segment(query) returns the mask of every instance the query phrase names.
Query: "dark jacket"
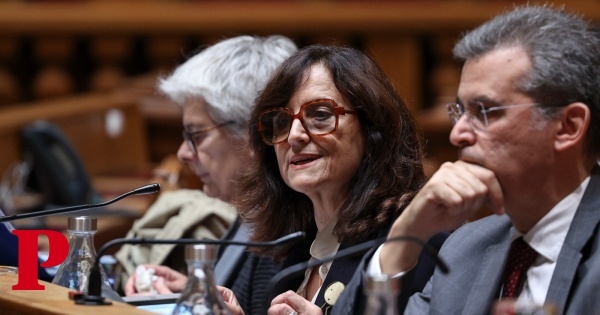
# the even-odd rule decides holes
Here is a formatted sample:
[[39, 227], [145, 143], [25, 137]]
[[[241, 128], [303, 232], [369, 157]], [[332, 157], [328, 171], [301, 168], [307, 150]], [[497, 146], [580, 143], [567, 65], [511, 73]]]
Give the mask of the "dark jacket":
[[[232, 288], [242, 308], [246, 314], [266, 314], [271, 301], [276, 296], [289, 290], [296, 291], [304, 279], [304, 273], [295, 274], [278, 282], [273, 288], [269, 288], [271, 279], [280, 271], [290, 266], [307, 261], [311, 258], [309, 251], [317, 232], [314, 224], [306, 231], [307, 237], [302, 243], [295, 245], [282, 263], [277, 263], [268, 257], [253, 255], [248, 256]], [[320, 307], [325, 311], [328, 307], [324, 297], [325, 288], [335, 282], [349, 283], [363, 259], [365, 253], [342, 258], [334, 260], [315, 302]], [[418, 266], [405, 276], [406, 288], [411, 288], [410, 293], [422, 290], [433, 271], [436, 264], [429, 258], [425, 257], [420, 262]], [[435, 245], [438, 249], [448, 235], [442, 235], [435, 238]], [[371, 239], [387, 235], [387, 229], [375, 234]], [[339, 250], [349, 247], [349, 245], [342, 243]], [[411, 295], [407, 292], [406, 300]], [[339, 305], [339, 300], [335, 305]]]
[[[376, 247], [364, 256], [358, 268], [342, 294], [339, 298], [330, 315], [364, 314], [366, 301], [366, 297], [364, 293], [363, 282], [366, 276], [365, 273], [366, 267], [376, 249]], [[401, 280], [401, 294], [398, 296], [397, 305], [399, 313], [402, 314], [407, 306], [409, 298], [414, 294], [422, 291], [434, 272], [436, 267], [436, 263], [432, 255], [425, 250], [423, 250], [420, 255], [418, 265], [403, 276]], [[431, 238], [428, 243], [435, 253], [439, 250], [449, 235], [448, 233], [440, 233]]]

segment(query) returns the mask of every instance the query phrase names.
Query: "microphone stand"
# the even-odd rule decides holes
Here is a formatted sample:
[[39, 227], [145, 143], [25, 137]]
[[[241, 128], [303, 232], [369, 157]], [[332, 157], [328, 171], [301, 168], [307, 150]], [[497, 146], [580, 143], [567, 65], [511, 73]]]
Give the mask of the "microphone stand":
[[156, 192], [160, 190], [160, 185], [156, 183], [143, 186], [136, 189], [123, 194], [113, 199], [106, 202], [96, 204], [92, 204], [80, 205], [68, 207], [34, 212], [0, 217], [0, 223], [11, 222], [17, 220], [35, 217], [40, 217], [58, 214], [73, 212], [92, 208], [103, 207], [113, 203], [131, 195], [137, 195], [148, 194]]
[[439, 267], [442, 273], [447, 274], [449, 271], [447, 264], [439, 257], [435, 248], [430, 244], [416, 237], [410, 236], [398, 236], [389, 239], [383, 237], [365, 242], [340, 250], [335, 254], [329, 256], [322, 259], [315, 259], [293, 265], [286, 268], [278, 272], [270, 281], [267, 288], [269, 295], [265, 296], [267, 300], [265, 301], [266, 309], [268, 309], [271, 301], [274, 297], [274, 293], [277, 286], [281, 281], [296, 275], [314, 267], [334, 260], [339, 258], [350, 257], [365, 252], [370, 249], [387, 242], [406, 241], [416, 243], [423, 247], [434, 260], [437, 267]]
[[[133, 245], [152, 244], [167, 244], [176, 245], [197, 244], [226, 245], [257, 247], [279, 246], [298, 243], [303, 240], [306, 236], [304, 232], [295, 232], [272, 241], [266, 242], [246, 242], [230, 240], [213, 240], [205, 239], [201, 240], [195, 239], [164, 239], [160, 240], [137, 238], [121, 238], [110, 241], [103, 245], [97, 253], [97, 257], [101, 257], [108, 248], [116, 245], [129, 244]], [[76, 304], [85, 305], [110, 305], [111, 302], [102, 297], [101, 288], [102, 281], [99, 266], [99, 258], [95, 260], [90, 272], [88, 283], [88, 294], [78, 294], [73, 296]]]

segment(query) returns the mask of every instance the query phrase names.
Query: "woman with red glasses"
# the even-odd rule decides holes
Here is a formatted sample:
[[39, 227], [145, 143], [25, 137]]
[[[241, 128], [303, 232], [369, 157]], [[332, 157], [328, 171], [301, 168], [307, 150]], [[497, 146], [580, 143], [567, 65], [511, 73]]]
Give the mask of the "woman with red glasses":
[[[407, 107], [379, 66], [369, 57], [356, 49], [317, 45], [304, 48], [285, 61], [273, 74], [258, 99], [250, 117], [250, 146], [255, 157], [242, 179], [234, 200], [243, 220], [250, 228], [252, 241], [270, 241], [296, 231], [305, 231], [308, 239], [303, 243], [286, 247], [252, 249], [256, 255], [246, 261], [240, 274], [249, 275], [232, 286], [233, 295], [226, 290], [222, 293], [234, 314], [266, 314], [258, 296], [283, 293], [273, 300], [268, 314], [296, 314], [311, 309], [329, 312], [337, 297], [356, 269], [361, 257], [343, 258], [319, 265], [278, 287], [278, 292], [255, 291], [249, 287], [267, 287], [271, 271], [305, 261], [325, 258], [346, 247], [386, 235], [391, 224], [424, 183], [422, 145]], [[424, 257], [403, 282], [403, 295], [422, 289], [424, 282], [409, 281], [416, 275], [431, 275], [434, 263]]]

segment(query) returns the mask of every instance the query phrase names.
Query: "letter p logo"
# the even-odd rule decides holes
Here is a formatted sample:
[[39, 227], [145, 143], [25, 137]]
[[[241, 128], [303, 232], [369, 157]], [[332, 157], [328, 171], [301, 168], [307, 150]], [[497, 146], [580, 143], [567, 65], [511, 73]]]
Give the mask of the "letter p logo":
[[48, 259], [39, 265], [44, 268], [56, 266], [63, 262], [67, 256], [69, 244], [67, 238], [59, 232], [51, 230], [13, 230], [12, 233], [18, 237], [18, 283], [12, 286], [12, 290], [44, 290], [45, 286], [38, 283], [38, 236], [42, 234], [48, 238], [49, 244], [49, 255]]

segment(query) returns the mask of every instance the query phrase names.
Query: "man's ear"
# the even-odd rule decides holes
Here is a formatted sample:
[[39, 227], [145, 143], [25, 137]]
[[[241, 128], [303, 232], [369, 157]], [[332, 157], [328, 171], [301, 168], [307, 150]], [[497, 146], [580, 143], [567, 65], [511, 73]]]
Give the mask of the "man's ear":
[[585, 142], [585, 138], [590, 122], [590, 110], [585, 104], [578, 102], [576, 103], [571, 103], [563, 109], [560, 118], [559, 127], [556, 132], [555, 145], [555, 149], [558, 151], [563, 151], [577, 144]]

